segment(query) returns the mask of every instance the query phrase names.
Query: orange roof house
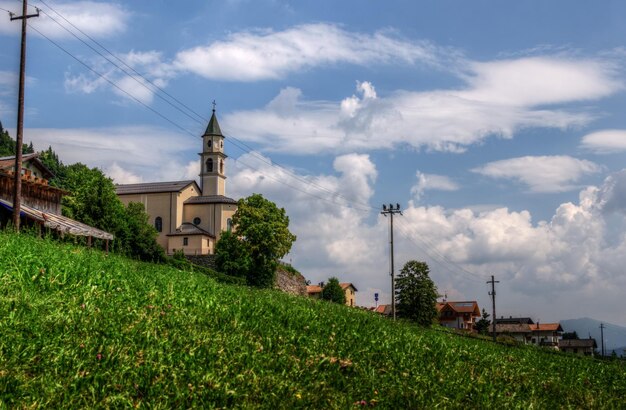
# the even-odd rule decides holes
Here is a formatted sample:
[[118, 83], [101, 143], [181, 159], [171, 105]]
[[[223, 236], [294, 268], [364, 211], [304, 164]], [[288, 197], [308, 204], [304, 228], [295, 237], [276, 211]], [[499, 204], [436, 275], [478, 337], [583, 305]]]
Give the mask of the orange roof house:
[[462, 301], [456, 302], [447, 301], [445, 302], [437, 302], [436, 307], [439, 313], [439, 323], [443, 326], [451, 328], [462, 329], [473, 331], [476, 320], [481, 316], [479, 307], [476, 301]]
[[[339, 283], [344, 292], [346, 302], [344, 303], [348, 306], [355, 306], [355, 293], [359, 290], [351, 283]], [[310, 297], [317, 298], [317, 299], [321, 298], [321, 295], [324, 285], [323, 281], [318, 285], [307, 285], [307, 293]]]

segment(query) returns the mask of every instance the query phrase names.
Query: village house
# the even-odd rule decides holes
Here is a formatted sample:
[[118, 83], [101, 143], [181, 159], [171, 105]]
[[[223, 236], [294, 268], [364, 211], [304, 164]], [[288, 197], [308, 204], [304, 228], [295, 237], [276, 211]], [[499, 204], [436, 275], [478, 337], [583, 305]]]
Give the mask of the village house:
[[558, 341], [558, 347], [560, 351], [581, 355], [589, 356], [593, 356], [597, 345], [596, 340], [592, 338], [586, 339], [562, 339]]
[[438, 313], [438, 318], [439, 324], [445, 327], [473, 331], [476, 320], [481, 317], [480, 310], [476, 301], [462, 301], [458, 302], [450, 301], [443, 301], [441, 302], [437, 302], [436, 306]]
[[[20, 210], [20, 225], [25, 226], [36, 226], [39, 230], [43, 227], [57, 231], [62, 234], [67, 234], [87, 237], [90, 244], [92, 238], [98, 238], [104, 240], [107, 248], [110, 240], [114, 239], [113, 235], [62, 215], [62, 208], [61, 201], [63, 196], [69, 192], [49, 185], [49, 179], [53, 177], [52, 173], [40, 160], [37, 153], [22, 155]], [[0, 157], [0, 227], [5, 227], [12, 221], [13, 199], [15, 183], [15, 156]]]
[[511, 316], [507, 318], [502, 317], [495, 320], [496, 326], [496, 331], [497, 335], [504, 335], [512, 337], [521, 343], [526, 344], [533, 344], [538, 346], [542, 346], [558, 348], [563, 330], [559, 323], [543, 323], [545, 324], [535, 323], [530, 317], [523, 317], [515, 318]]
[[232, 217], [237, 209], [237, 201], [226, 196], [226, 174], [225, 161], [227, 157], [224, 151], [224, 137], [219, 126], [214, 108], [212, 116], [202, 137], [202, 149], [200, 153], [200, 186], [193, 180], [131, 184], [121, 184], [116, 186], [117, 195], [123, 203], [138, 202], [143, 204], [151, 224], [155, 227], [158, 233], [157, 242], [170, 255], [180, 250], [186, 255], [203, 255], [214, 254], [215, 244], [219, 239], [222, 232], [231, 230]]
[[[345, 298], [345, 304], [348, 306], [356, 306], [356, 300], [355, 295], [358, 290], [352, 283], [340, 283], [341, 288], [344, 292]], [[318, 285], [307, 285], [307, 294], [313, 298], [320, 299], [322, 290], [324, 286], [323, 281]]]

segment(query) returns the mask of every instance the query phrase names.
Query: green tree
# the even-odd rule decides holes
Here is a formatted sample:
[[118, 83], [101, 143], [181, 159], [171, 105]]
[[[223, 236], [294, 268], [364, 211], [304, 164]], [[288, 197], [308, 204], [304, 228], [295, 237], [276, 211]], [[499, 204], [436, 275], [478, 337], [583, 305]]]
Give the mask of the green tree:
[[341, 286], [337, 278], [331, 277], [323, 288], [321, 294], [321, 298], [325, 300], [340, 304], [345, 304], [346, 300], [344, 291]]
[[[12, 139], [7, 130], [4, 129], [0, 121], [0, 157], [5, 156], [12, 156], [16, 153], [15, 149], [16, 145], [16, 140]], [[31, 141], [30, 144], [22, 144], [22, 153], [27, 154], [34, 153], [34, 149]]]
[[562, 339], [564, 340], [568, 340], [579, 339], [579, 336], [578, 336], [576, 331], [572, 331], [574, 332], [564, 332], [562, 335]]
[[138, 203], [130, 202], [126, 208], [126, 219], [128, 230], [127, 238], [128, 246], [131, 255], [142, 260], [160, 262], [165, 260], [165, 254], [163, 249], [156, 241], [158, 234], [155, 227], [148, 223], [149, 218], [142, 203]]
[[215, 261], [217, 270], [227, 275], [247, 278], [251, 263], [250, 255], [243, 242], [231, 231], [222, 232], [220, 239], [216, 244], [215, 249]]
[[413, 321], [423, 326], [428, 326], [432, 324], [437, 315], [436, 305], [437, 293], [436, 287], [429, 276], [429, 268], [426, 263], [413, 260], [406, 263], [398, 276], [395, 283], [395, 296], [397, 301], [396, 305], [399, 316]]
[[477, 321], [474, 327], [474, 328], [478, 333], [483, 334], [488, 334], [489, 332], [489, 328], [491, 324], [491, 321], [487, 319], [491, 316], [489, 314], [483, 307], [482, 311], [482, 315], [481, 319]]
[[232, 243], [220, 245], [221, 249], [231, 248], [235, 250], [232, 257], [231, 262], [239, 265], [242, 269], [246, 269], [246, 277], [249, 285], [266, 288], [273, 286], [275, 279], [275, 274], [279, 259], [289, 252], [296, 237], [288, 230], [289, 220], [284, 208], [278, 208], [276, 204], [266, 199], [261, 194], [254, 194], [238, 201], [238, 209], [231, 220], [238, 244], [233, 242], [231, 237], [227, 235], [226, 240]]

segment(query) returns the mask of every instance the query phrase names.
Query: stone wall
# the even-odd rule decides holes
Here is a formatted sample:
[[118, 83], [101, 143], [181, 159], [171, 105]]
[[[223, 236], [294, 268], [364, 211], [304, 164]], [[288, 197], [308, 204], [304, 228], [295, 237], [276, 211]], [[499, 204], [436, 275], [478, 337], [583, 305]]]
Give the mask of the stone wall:
[[215, 270], [216, 266], [215, 265], [215, 255], [186, 255], [187, 260], [193, 264], [209, 268]]
[[288, 293], [301, 296], [307, 296], [306, 285], [306, 280], [301, 274], [289, 272], [285, 270], [281, 267], [279, 267], [276, 273], [276, 277], [275, 288], [276, 288]]

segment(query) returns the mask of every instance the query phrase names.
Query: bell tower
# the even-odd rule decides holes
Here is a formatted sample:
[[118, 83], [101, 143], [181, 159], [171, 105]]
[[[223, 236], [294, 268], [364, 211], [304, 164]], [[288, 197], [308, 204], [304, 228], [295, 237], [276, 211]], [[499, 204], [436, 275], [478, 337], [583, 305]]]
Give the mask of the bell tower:
[[212, 115], [205, 132], [202, 137], [203, 148], [200, 154], [201, 160], [201, 170], [200, 174], [202, 194], [203, 196], [220, 195], [225, 196], [225, 161], [227, 157], [224, 153], [224, 139], [217, 120], [215, 112], [215, 100], [213, 106]]

